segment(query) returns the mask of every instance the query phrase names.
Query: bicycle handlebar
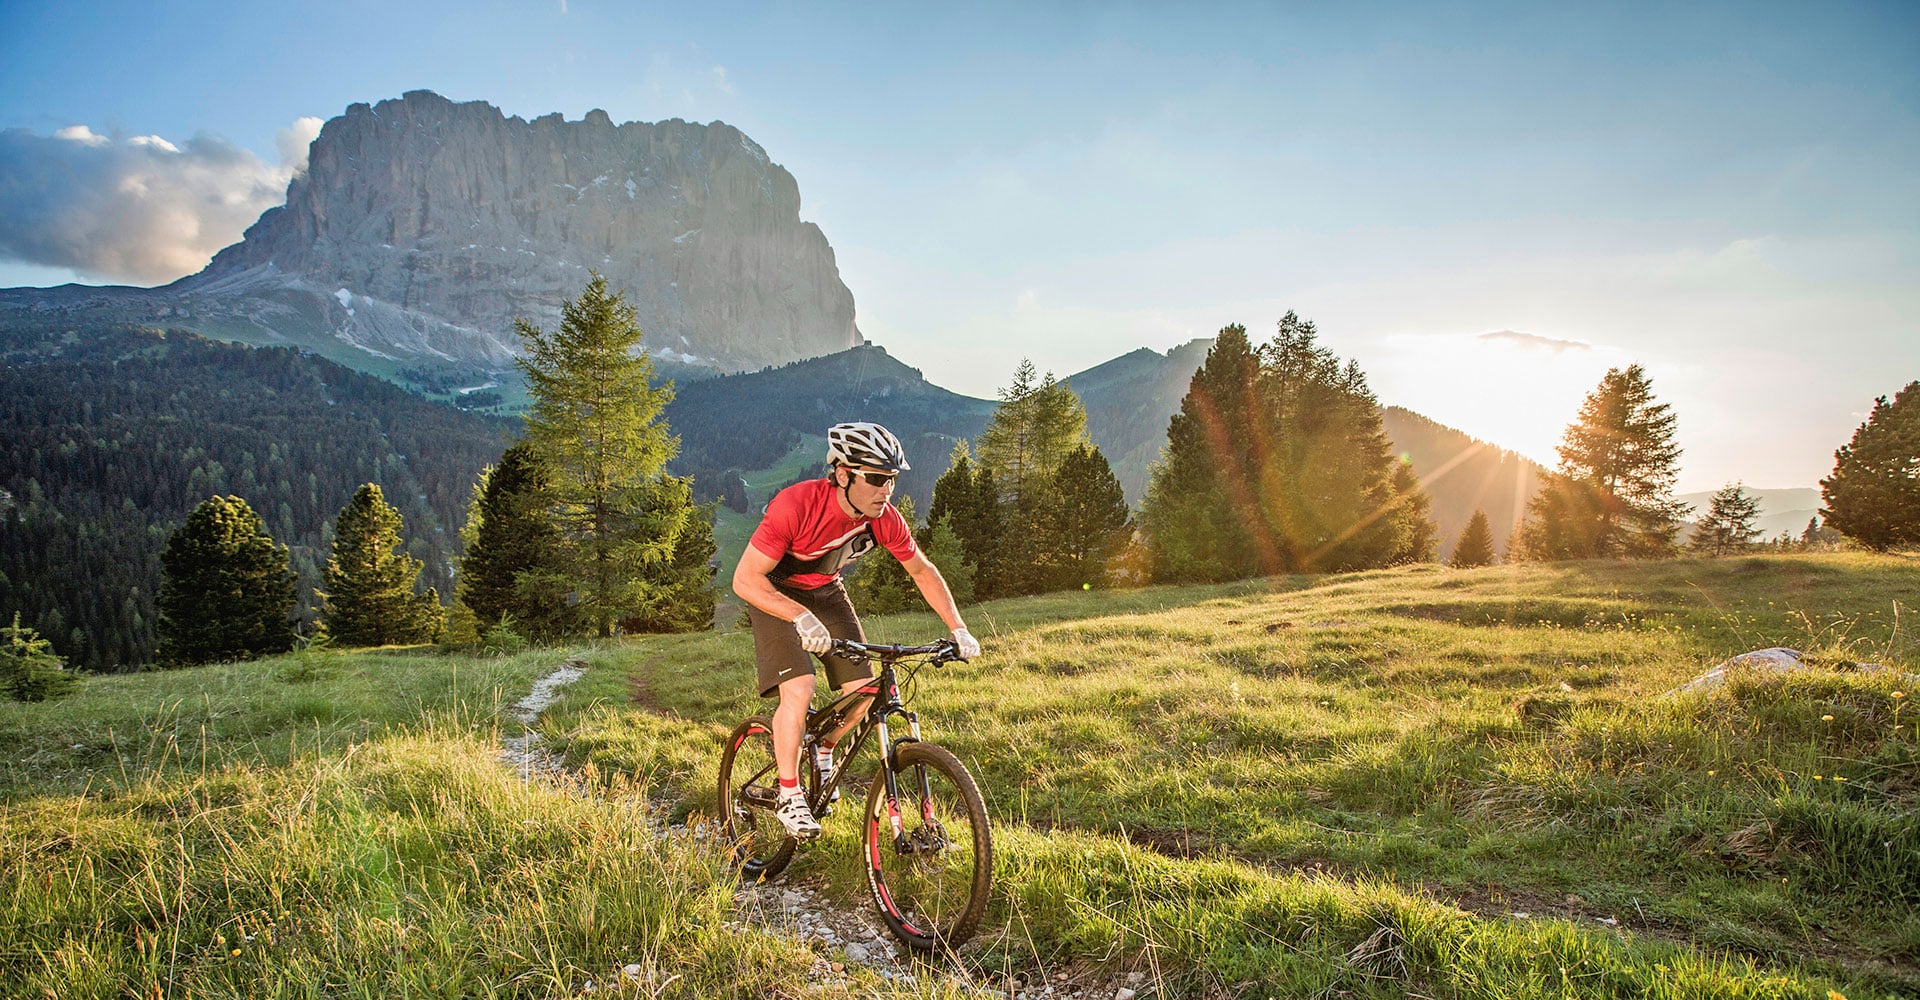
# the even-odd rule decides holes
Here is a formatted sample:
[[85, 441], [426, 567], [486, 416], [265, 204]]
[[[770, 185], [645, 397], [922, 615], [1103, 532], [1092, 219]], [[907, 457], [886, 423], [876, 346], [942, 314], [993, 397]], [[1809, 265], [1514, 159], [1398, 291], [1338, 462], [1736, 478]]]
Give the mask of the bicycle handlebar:
[[938, 664], [959, 660], [958, 647], [954, 640], [943, 638], [927, 644], [915, 645], [887, 644], [877, 644], [838, 639], [833, 640], [833, 652], [856, 658], [877, 656], [884, 661], [892, 661], [913, 656], [930, 656], [933, 663]]

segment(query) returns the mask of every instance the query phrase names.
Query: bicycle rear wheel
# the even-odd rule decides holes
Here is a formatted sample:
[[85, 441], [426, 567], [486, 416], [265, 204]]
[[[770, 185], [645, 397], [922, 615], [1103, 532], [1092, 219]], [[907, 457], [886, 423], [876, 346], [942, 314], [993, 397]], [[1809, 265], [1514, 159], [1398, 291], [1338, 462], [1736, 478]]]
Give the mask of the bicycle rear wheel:
[[984, 802], [973, 778], [952, 753], [936, 745], [916, 742], [899, 745], [896, 755], [898, 800], [888, 799], [884, 767], [871, 783], [865, 817], [865, 846], [870, 893], [890, 929], [903, 943], [920, 950], [957, 947], [974, 933], [985, 910], [992, 882], [991, 836]]
[[770, 717], [756, 716], [743, 721], [728, 738], [721, 759], [718, 778], [718, 805], [722, 835], [745, 879], [755, 882], [778, 875], [789, 864], [798, 843], [788, 835], [774, 813], [778, 790]]

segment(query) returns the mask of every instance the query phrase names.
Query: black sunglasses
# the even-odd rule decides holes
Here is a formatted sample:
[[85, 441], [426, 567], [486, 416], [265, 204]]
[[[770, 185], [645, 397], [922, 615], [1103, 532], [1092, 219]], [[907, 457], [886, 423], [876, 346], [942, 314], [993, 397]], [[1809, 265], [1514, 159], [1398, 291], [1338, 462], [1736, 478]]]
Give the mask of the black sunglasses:
[[867, 471], [857, 471], [855, 474], [862, 478], [868, 485], [877, 488], [882, 488], [894, 482], [897, 478], [898, 473], [891, 473]]

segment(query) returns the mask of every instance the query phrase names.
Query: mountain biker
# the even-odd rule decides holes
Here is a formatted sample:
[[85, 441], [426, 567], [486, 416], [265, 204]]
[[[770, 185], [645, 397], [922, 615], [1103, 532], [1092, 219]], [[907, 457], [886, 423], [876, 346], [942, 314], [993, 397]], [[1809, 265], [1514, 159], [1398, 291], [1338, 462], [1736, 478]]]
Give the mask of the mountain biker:
[[[800, 482], [781, 491], [770, 502], [733, 575], [732, 588], [747, 603], [755, 641], [761, 697], [780, 697], [773, 716], [772, 739], [780, 784], [776, 815], [790, 835], [809, 840], [821, 830], [805, 801], [798, 779], [800, 750], [809, 705], [816, 690], [813, 657], [825, 664], [829, 683], [839, 692], [872, 678], [867, 664], [828, 654], [834, 639], [864, 640], [864, 633], [840, 578], [840, 571], [878, 545], [899, 559], [927, 603], [950, 628], [961, 659], [977, 657], [980, 646], [967, 629], [942, 574], [915, 544], [905, 519], [889, 504], [899, 473], [909, 468], [901, 442], [886, 428], [871, 422], [848, 422], [828, 429], [827, 478]], [[847, 723], [817, 746], [815, 766], [830, 778], [832, 746], [860, 717], [864, 701], [847, 714]]]

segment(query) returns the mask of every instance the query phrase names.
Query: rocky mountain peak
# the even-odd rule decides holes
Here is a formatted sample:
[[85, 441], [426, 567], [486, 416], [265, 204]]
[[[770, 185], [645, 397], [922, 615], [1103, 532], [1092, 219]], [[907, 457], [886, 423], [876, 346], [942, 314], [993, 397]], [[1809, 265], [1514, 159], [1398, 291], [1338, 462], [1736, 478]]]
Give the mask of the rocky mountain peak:
[[817, 226], [801, 220], [798, 184], [758, 144], [730, 125], [673, 121], [616, 123], [599, 108], [572, 122], [556, 112], [527, 121], [481, 101], [458, 102], [418, 89], [376, 104], [355, 104], [325, 125], [311, 148], [308, 171], [291, 182], [286, 205], [269, 211], [203, 272], [176, 285], [184, 293], [249, 291], [257, 296], [291, 284], [315, 295], [336, 336], [375, 355], [499, 363], [514, 349], [513, 321], [520, 317], [550, 329], [595, 271], [634, 303], [648, 346], [663, 357], [730, 371], [840, 351], [860, 343], [852, 296], [840, 278], [832, 249]]

